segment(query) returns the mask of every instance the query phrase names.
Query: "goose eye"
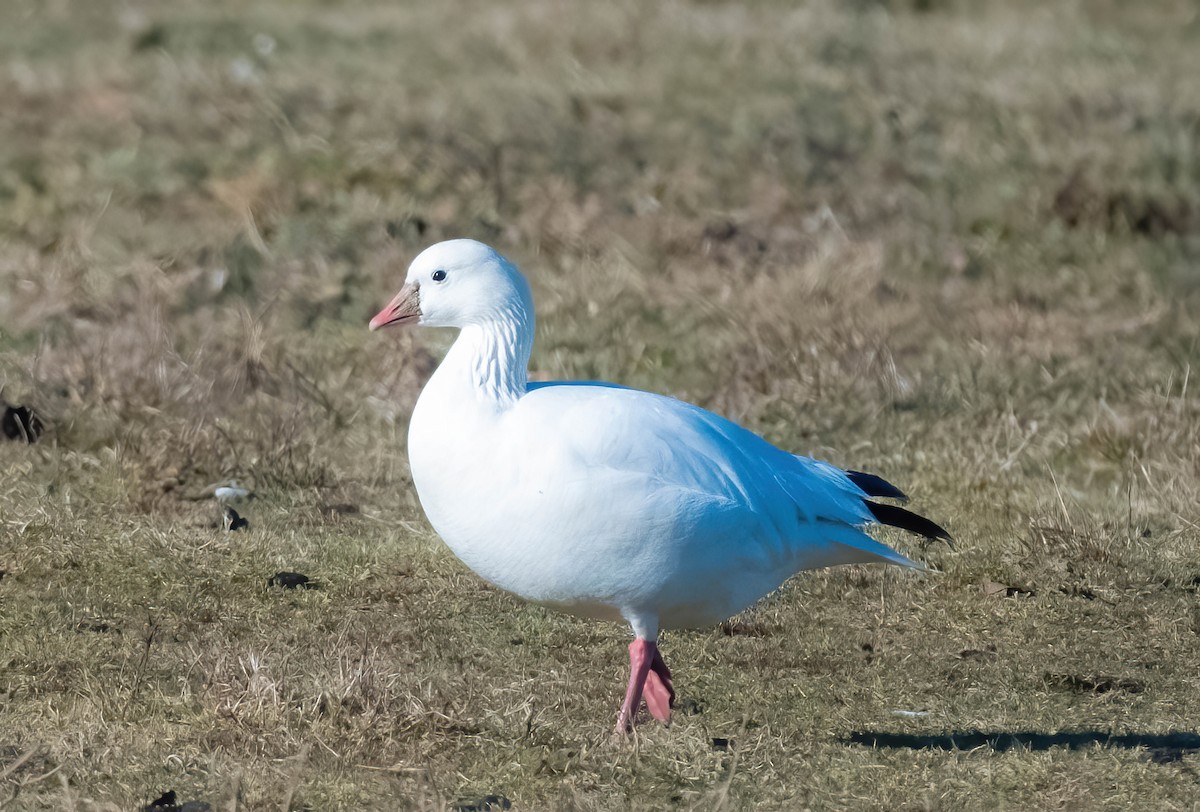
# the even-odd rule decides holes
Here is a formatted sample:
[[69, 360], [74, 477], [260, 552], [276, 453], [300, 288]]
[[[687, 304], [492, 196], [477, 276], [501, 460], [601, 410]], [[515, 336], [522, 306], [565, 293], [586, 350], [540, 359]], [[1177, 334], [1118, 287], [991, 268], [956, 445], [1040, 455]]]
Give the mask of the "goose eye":
[[444, 281], [447, 276], [446, 270], [438, 269], [433, 272], [431, 277], [433, 281], [438, 282]]

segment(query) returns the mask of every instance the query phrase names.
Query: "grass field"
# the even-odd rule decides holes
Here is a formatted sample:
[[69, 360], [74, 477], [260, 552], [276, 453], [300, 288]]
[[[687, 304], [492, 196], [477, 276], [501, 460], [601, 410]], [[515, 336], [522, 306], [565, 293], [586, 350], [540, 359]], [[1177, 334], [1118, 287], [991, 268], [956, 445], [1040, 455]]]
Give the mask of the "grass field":
[[[8, 402], [32, 405], [49, 426], [39, 443], [0, 442], [0, 808], [134, 810], [169, 789], [219, 810], [466, 809], [495, 794], [519, 809], [1200, 809], [1200, 98], [1200, 13], [1194, 3], [860, 0], [844, 3], [383, 3], [0, 0], [0, 388]], [[857, 567], [803, 574], [758, 607], [720, 628], [663, 636], [682, 706], [670, 728], [645, 723], [628, 743], [609, 736], [625, 680], [627, 629], [553, 615], [490, 588], [454, 559], [426, 525], [408, 478], [404, 436], [411, 405], [451, 335], [365, 330], [419, 248], [452, 235], [488, 240], [530, 275], [541, 316], [533, 371], [551, 378], [598, 378], [676, 395], [732, 417], [786, 448], [889, 477], [957, 538], [956, 550], [881, 535], [939, 574]], [[255, 489], [247, 531], [224, 533], [206, 487], [233, 477]], [[266, 588], [278, 570], [305, 572], [320, 590]]]

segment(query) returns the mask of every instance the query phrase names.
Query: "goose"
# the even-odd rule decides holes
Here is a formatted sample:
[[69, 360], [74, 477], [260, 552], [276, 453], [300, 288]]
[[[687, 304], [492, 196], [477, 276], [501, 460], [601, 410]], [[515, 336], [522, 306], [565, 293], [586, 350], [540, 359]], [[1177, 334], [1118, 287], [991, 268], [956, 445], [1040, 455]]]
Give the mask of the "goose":
[[582, 617], [628, 623], [635, 639], [629, 646], [629, 681], [617, 718], [616, 733], [629, 733], [644, 700], [651, 717], [668, 724], [675, 695], [672, 678], [657, 645], [660, 630], [702, 627], [719, 623], [749, 607], [799, 571], [844, 564], [883, 563], [923, 570], [923, 566], [863, 533], [873, 522], [899, 527], [929, 539], [950, 539], [946, 531], [928, 519], [877, 498], [906, 501], [904, 493], [880, 477], [790, 453], [721, 416], [671, 397], [602, 382], [530, 382], [527, 371], [536, 330], [531, 288], [513, 263], [482, 242], [458, 238], [427, 247], [411, 262], [402, 289], [369, 323], [370, 330], [405, 324], [458, 329], [458, 336], [421, 392], [411, 415], [407, 441], [412, 479], [419, 501], [433, 529], [464, 564], [489, 583], [533, 603]]

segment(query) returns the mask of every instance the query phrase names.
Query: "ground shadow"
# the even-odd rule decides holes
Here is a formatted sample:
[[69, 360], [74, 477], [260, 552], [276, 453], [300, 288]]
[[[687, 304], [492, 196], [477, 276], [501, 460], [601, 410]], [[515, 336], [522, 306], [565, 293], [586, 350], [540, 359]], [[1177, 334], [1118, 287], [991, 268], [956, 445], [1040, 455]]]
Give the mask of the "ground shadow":
[[968, 730], [951, 732], [939, 735], [928, 735], [871, 731], [854, 731], [845, 739], [848, 743], [880, 748], [903, 749], [971, 750], [985, 748], [998, 752], [1020, 749], [1043, 751], [1053, 748], [1083, 749], [1096, 745], [1129, 749], [1145, 748], [1156, 763], [1167, 763], [1177, 761], [1187, 754], [1200, 753], [1200, 732], [1170, 732], [1159, 734], [1130, 733], [1116, 734], [1105, 731], [1083, 731], [1048, 733], [1029, 731], [993, 731]]

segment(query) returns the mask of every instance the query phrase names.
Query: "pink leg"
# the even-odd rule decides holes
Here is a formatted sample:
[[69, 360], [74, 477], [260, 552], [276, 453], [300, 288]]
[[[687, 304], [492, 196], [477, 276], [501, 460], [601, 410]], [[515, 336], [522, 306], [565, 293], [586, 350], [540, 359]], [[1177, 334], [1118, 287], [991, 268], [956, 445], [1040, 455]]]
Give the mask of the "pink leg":
[[648, 708], [653, 717], [665, 724], [669, 724], [671, 708], [674, 703], [675, 695], [670, 672], [662, 658], [656, 644], [649, 674], [644, 689], [644, 697]]
[[631, 731], [633, 720], [644, 696], [651, 714], [660, 721], [668, 722], [670, 714], [670, 707], [674, 699], [670, 673], [662, 659], [655, 643], [638, 637], [629, 645], [630, 661], [630, 677], [625, 698], [618, 717], [617, 732], [623, 734]]

